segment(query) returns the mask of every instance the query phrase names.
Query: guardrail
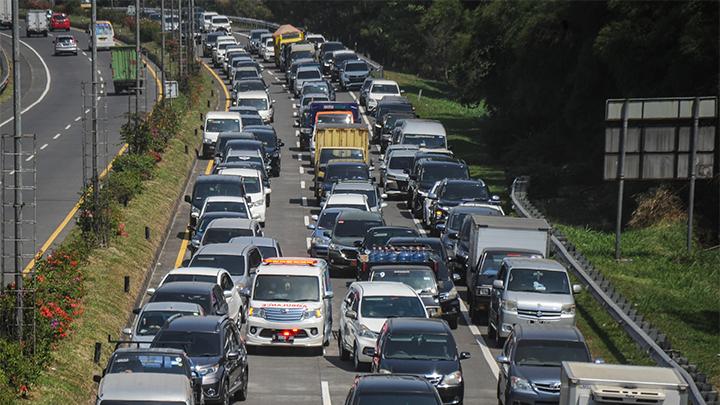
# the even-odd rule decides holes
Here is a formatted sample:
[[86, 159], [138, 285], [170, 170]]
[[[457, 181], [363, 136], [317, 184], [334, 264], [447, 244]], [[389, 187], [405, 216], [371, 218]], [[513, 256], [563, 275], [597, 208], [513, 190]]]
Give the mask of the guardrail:
[[[688, 384], [691, 403], [698, 405], [718, 405], [718, 394], [708, 382], [706, 375], [697, 371], [697, 366], [692, 364], [677, 351], [672, 349], [667, 337], [658, 330], [652, 327], [627, 299], [614, 289], [609, 280], [602, 275], [590, 262], [558, 229], [552, 228], [551, 233], [551, 250], [557, 260], [563, 263], [587, 288], [592, 295], [622, 327], [629, 336], [660, 366], [673, 368], [679, 372]], [[518, 177], [513, 182], [511, 192], [511, 200], [515, 211], [522, 216], [532, 218], [544, 218], [543, 214], [529, 201], [527, 194], [529, 183], [529, 177]]]
[[1, 71], [0, 82], [0, 93], [4, 92], [9, 82], [10, 78], [10, 70], [7, 56], [2, 48], [0, 48], [0, 67]]

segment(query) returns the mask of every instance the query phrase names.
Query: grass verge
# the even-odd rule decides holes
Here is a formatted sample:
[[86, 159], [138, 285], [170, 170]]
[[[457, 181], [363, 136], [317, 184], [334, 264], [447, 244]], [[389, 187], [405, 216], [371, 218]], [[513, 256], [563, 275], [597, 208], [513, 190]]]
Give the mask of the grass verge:
[[[86, 283], [85, 313], [77, 322], [73, 335], [59, 343], [50, 367], [43, 372], [32, 394], [31, 402], [39, 404], [63, 404], [88, 402], [95, 387], [91, 377], [102, 369], [103, 363], [98, 366], [92, 362], [94, 342], [103, 342], [103, 362], [114, 349], [107, 344], [108, 333], [116, 337], [125, 322], [135, 297], [139, 294], [145, 274], [152, 265], [155, 253], [162, 242], [167, 224], [172, 218], [174, 205], [182, 191], [186, 177], [195, 158], [192, 153], [185, 153], [185, 146], [191, 151], [199, 146], [199, 139], [194, 136], [198, 114], [207, 110], [200, 102], [185, 114], [181, 132], [171, 140], [155, 173], [155, 177], [145, 184], [145, 191], [133, 198], [122, 213], [128, 237], [117, 237], [108, 249], [96, 249], [87, 260], [85, 272], [88, 276]], [[210, 99], [210, 91], [214, 83], [208, 74], [203, 73], [203, 89], [201, 97]], [[123, 276], [130, 276], [131, 286], [129, 293], [123, 293]], [[150, 227], [151, 240], [145, 240], [144, 226]], [[69, 237], [78, 237], [79, 233], [73, 229]]]
[[[436, 119], [444, 124], [449, 134], [449, 142], [455, 153], [469, 164], [472, 177], [483, 179], [489, 186], [492, 192], [500, 195], [503, 201], [509, 201], [509, 184], [511, 179], [507, 178], [505, 169], [491, 157], [484, 146], [483, 133], [484, 121], [487, 115], [484, 105], [472, 107], [464, 106], [450, 98], [451, 90], [447, 85], [437, 81], [427, 80], [408, 74], [386, 71], [386, 78], [397, 81], [415, 107], [417, 113], [421, 118]], [[649, 358], [640, 350], [635, 345], [625, 332], [589, 294], [580, 294], [577, 298], [578, 314], [578, 326], [583, 333], [594, 356], [613, 363], [651, 364]], [[509, 203], [505, 208], [506, 212], [512, 212]]]
[[720, 283], [720, 249], [716, 248], [688, 254], [685, 248], [685, 224], [680, 221], [663, 223], [645, 228], [625, 231], [622, 237], [623, 261], [614, 261], [614, 233], [600, 232], [581, 227], [559, 226], [562, 231], [613, 284], [615, 288], [637, 306], [638, 312], [668, 337], [674, 349], [678, 349], [703, 372], [708, 374], [711, 384], [720, 386]]

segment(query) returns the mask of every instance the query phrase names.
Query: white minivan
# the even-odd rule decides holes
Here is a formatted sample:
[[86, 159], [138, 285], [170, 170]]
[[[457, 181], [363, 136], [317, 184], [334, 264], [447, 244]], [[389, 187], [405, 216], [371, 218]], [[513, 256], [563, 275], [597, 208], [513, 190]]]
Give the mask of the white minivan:
[[269, 200], [267, 197], [271, 192], [271, 188], [265, 188], [262, 177], [262, 173], [258, 169], [242, 168], [224, 168], [219, 170], [218, 174], [223, 175], [233, 175], [242, 177], [245, 190], [245, 196], [250, 197], [249, 208], [252, 218], [264, 226], [266, 218], [266, 207], [269, 206]]
[[238, 93], [237, 98], [237, 106], [245, 106], [257, 108], [259, 114], [265, 123], [272, 123], [274, 120], [274, 115], [273, 104], [276, 102], [270, 98], [266, 91], [254, 90], [256, 91], [250, 91]]
[[201, 128], [203, 132], [203, 144], [201, 153], [204, 158], [208, 158], [212, 156], [217, 140], [219, 134], [223, 132], [240, 132], [242, 127], [242, 121], [240, 116], [237, 112], [215, 111], [211, 111], [206, 114], [204, 125]]

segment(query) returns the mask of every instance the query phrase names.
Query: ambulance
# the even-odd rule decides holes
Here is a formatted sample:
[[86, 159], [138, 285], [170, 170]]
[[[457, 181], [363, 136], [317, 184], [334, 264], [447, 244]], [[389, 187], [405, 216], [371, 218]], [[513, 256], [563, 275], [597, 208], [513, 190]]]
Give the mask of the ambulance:
[[320, 349], [328, 344], [332, 333], [332, 300], [333, 294], [327, 263], [322, 259], [291, 257], [266, 258], [257, 269], [251, 289], [246, 289], [242, 292], [248, 299], [248, 306], [246, 332], [246, 345], [251, 346], [282, 346], [315, 347]]

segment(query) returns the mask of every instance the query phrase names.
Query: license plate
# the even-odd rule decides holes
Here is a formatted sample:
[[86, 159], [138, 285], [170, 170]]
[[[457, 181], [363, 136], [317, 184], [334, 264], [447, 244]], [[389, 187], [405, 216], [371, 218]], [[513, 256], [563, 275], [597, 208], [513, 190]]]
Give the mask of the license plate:
[[546, 322], [542, 320], [527, 320], [528, 324], [545, 324]]
[[293, 343], [294, 341], [294, 336], [286, 336], [275, 334], [274, 334], [272, 339], [272, 343]]

